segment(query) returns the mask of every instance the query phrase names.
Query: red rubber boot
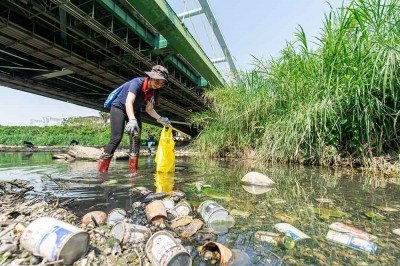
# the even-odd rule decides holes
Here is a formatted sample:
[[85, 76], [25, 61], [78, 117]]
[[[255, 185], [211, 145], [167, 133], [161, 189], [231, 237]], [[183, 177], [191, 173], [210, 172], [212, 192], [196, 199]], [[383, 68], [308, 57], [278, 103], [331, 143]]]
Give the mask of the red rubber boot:
[[100, 157], [98, 163], [98, 171], [99, 173], [103, 173], [108, 172], [109, 165], [111, 161], [113, 155], [107, 154], [108, 153], [103, 153]]
[[133, 158], [129, 158], [129, 168], [130, 172], [135, 173], [137, 172], [138, 164], [138, 158], [134, 157]]

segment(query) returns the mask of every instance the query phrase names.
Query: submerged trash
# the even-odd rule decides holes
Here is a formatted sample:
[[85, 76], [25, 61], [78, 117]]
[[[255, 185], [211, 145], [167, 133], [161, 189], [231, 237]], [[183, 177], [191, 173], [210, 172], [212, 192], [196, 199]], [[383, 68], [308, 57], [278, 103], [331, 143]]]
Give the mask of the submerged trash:
[[296, 218], [282, 213], [278, 213], [274, 215], [276, 218], [287, 223], [292, 223], [296, 221], [298, 219]]
[[343, 245], [347, 246], [354, 249], [369, 253], [374, 254], [377, 248], [377, 246], [375, 243], [362, 239], [343, 233], [338, 232], [331, 230], [329, 230], [326, 236], [327, 240]]
[[126, 212], [124, 209], [118, 208], [116, 208], [109, 212], [107, 220], [107, 224], [109, 225], [113, 225], [116, 223], [124, 220], [126, 216]]
[[231, 210], [229, 213], [233, 216], [238, 216], [244, 219], [247, 219], [250, 215], [250, 213], [246, 211], [246, 212], [235, 209]]
[[373, 206], [377, 209], [381, 211], [390, 212], [398, 212], [399, 210], [398, 208], [390, 206]]
[[395, 229], [394, 228], [393, 233], [399, 235], [400, 237], [400, 229]]
[[30, 223], [23, 232], [20, 239], [21, 246], [34, 254], [45, 258], [52, 262], [62, 260], [63, 264], [71, 264], [78, 260], [87, 252], [89, 245], [89, 236], [86, 231], [67, 223], [51, 217], [41, 217]]
[[207, 196], [215, 199], [228, 200], [233, 200], [233, 198], [228, 194], [226, 190], [215, 189], [208, 187], [203, 186], [202, 193], [203, 193]]
[[146, 254], [150, 261], [153, 266], [182, 265], [192, 266], [192, 260], [190, 255], [186, 249], [167, 231], [159, 231], [150, 237], [146, 244], [145, 250]]
[[315, 198], [316, 201], [320, 203], [334, 203], [334, 200], [327, 198]]
[[273, 204], [281, 204], [286, 203], [286, 200], [282, 199], [272, 199], [271, 202]]
[[241, 250], [236, 249], [232, 249], [232, 257], [229, 263], [229, 266], [248, 266], [253, 265], [250, 260], [250, 259], [249, 255], [245, 252]]
[[99, 211], [93, 211], [84, 215], [82, 219], [82, 226], [86, 226], [91, 223], [92, 223], [96, 226], [104, 225], [106, 223], [107, 219], [107, 215], [105, 212]]
[[295, 243], [293, 239], [288, 235], [276, 234], [276, 233], [261, 231], [257, 231], [254, 236], [256, 240], [274, 245], [275, 246], [286, 249], [292, 249], [295, 245]]
[[374, 220], [381, 220], [386, 219], [385, 216], [381, 215], [381, 214], [370, 211], [365, 212], [363, 213], [366, 217], [371, 219]]
[[327, 219], [330, 217], [340, 218], [343, 217], [347, 216], [347, 214], [341, 211], [337, 210], [328, 209], [324, 208], [320, 208], [310, 207], [311, 211], [318, 215], [321, 219]]
[[300, 240], [307, 239], [311, 238], [310, 237], [304, 233], [293, 226], [287, 223], [277, 223], [279, 224], [275, 224], [274, 227], [277, 231], [284, 233], [288, 235], [296, 242]]
[[215, 232], [217, 234], [223, 234], [228, 232], [231, 227], [235, 224], [234, 218], [229, 214], [227, 210], [214, 201], [208, 200], [203, 202], [202, 202], [198, 208], [198, 212], [203, 220], [206, 222], [207, 226], [211, 227]]
[[329, 227], [331, 229], [339, 232], [348, 234], [358, 238], [370, 241], [373, 240], [377, 239], [377, 237], [368, 233], [358, 229], [339, 222], [334, 222], [336, 223], [332, 223]]
[[208, 261], [216, 260], [216, 262], [220, 262], [219, 266], [228, 266], [231, 259], [233, 255], [231, 250], [223, 245], [219, 243], [211, 241], [205, 244], [201, 247], [200, 254], [202, 256], [203, 260], [207, 262]]

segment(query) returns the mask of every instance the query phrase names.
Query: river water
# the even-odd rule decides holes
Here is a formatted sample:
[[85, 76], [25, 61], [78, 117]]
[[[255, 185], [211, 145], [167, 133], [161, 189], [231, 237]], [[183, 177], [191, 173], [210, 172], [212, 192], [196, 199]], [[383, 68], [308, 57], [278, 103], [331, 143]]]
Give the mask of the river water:
[[[400, 226], [400, 212], [388, 212], [377, 209], [378, 205], [400, 209], [400, 178], [385, 178], [378, 174], [367, 173], [357, 170], [294, 166], [274, 166], [240, 161], [206, 160], [196, 158], [176, 157], [176, 172], [172, 174], [155, 174], [154, 156], [141, 157], [139, 161], [139, 173], [135, 176], [129, 175], [127, 162], [123, 161], [111, 162], [109, 175], [97, 176], [97, 163], [80, 161], [70, 162], [52, 160], [51, 153], [0, 153], [0, 180], [12, 180], [17, 178], [30, 181], [37, 191], [54, 193], [61, 201], [74, 200], [67, 206], [79, 216], [94, 210], [101, 210], [107, 212], [117, 207], [129, 210], [132, 202], [129, 191], [134, 187], [146, 187], [155, 192], [181, 190], [185, 192], [189, 201], [195, 209], [205, 199], [212, 199], [236, 214], [235, 218], [236, 224], [227, 234], [218, 236], [214, 239], [232, 249], [242, 250], [248, 254], [251, 260], [251, 265], [400, 265], [400, 237], [391, 232]], [[334, 222], [342, 222], [377, 236], [377, 251], [372, 255], [332, 243], [325, 240], [329, 225]], [[292, 250], [283, 250], [255, 240], [254, 233], [261, 230], [275, 232], [274, 225], [283, 221], [278, 218], [281, 213], [295, 219], [292, 225], [309, 235], [311, 239], [298, 241]], [[264, 191], [254, 187], [244, 187], [239, 180], [250, 171], [261, 172], [276, 182], [276, 188]], [[320, 217], [310, 209], [314, 207], [343, 211], [348, 216], [337, 218], [324, 216]], [[383, 219], [368, 219], [364, 213], [369, 211], [383, 215]], [[318, 198], [330, 199], [334, 203], [319, 203]], [[202, 182], [203, 187], [200, 191], [193, 185], [196, 182]], [[201, 245], [195, 241], [185, 245]], [[200, 264], [195, 256], [194, 265]]]

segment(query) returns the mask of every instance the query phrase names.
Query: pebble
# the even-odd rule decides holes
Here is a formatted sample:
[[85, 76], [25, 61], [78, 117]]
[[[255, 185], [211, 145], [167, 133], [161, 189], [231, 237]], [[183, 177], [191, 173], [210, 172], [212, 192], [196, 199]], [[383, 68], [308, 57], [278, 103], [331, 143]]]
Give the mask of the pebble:
[[42, 260], [41, 257], [32, 256], [30, 259], [30, 264], [35, 265], [39, 264], [41, 261]]

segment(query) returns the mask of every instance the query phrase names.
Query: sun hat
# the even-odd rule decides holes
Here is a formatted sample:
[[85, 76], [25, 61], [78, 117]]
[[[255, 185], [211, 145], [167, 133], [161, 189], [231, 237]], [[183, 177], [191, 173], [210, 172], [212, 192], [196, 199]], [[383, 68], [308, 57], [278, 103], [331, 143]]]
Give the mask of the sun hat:
[[164, 67], [160, 65], [157, 65], [153, 67], [151, 71], [147, 72], [145, 72], [150, 78], [155, 79], [167, 80], [169, 75], [168, 70]]

